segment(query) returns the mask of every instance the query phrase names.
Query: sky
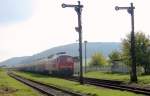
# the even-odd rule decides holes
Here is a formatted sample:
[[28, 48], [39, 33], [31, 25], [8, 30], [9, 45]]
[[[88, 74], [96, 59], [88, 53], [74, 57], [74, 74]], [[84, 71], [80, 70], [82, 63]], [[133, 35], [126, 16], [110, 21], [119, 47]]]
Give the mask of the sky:
[[[78, 33], [74, 30], [77, 25], [77, 14], [73, 8], [62, 8], [61, 5], [62, 3], [71, 4], [77, 4], [77, 0], [0, 0], [0, 62], [7, 59], [12, 57], [29, 56], [40, 52], [50, 48], [62, 45], [73, 43], [77, 43], [78, 37]], [[135, 32], [141, 31], [150, 36], [150, 18], [149, 20], [150, 14], [148, 11], [150, 2], [149, 0], [81, 0], [81, 2], [84, 6], [82, 12], [83, 41], [86, 40], [89, 42], [121, 42], [121, 39], [125, 38], [126, 34], [128, 34], [131, 30], [131, 19], [130, 14], [128, 14], [126, 10], [115, 11], [115, 6], [124, 6], [126, 7], [130, 6], [130, 3], [133, 2], [135, 9]]]

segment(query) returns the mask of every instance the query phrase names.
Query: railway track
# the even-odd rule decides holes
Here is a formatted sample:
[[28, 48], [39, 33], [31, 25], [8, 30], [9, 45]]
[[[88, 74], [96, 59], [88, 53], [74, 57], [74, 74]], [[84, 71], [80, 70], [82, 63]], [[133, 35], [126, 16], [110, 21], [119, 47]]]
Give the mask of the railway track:
[[[93, 78], [84, 78], [84, 83], [86, 84], [95, 85], [96, 86], [108, 88], [121, 90], [126, 91], [134, 92], [135, 93], [142, 94], [150, 96], [150, 89], [143, 88], [132, 86], [130, 86], [125, 84], [121, 81], [106, 80], [97, 79]], [[79, 81], [78, 77], [73, 77], [71, 78], [67, 78], [67, 80], [70, 80], [78, 82]]]
[[28, 79], [25, 78], [17, 75], [10, 72], [8, 72], [8, 75], [13, 78], [14, 78], [19, 81], [37, 90], [41, 92], [42, 93], [46, 94], [48, 96], [86, 96], [88, 95], [81, 94], [66, 90], [62, 89], [52, 86], [48, 85], [35, 81]]
[[[88, 96], [86, 95], [85, 95], [69, 91], [54, 87], [55, 86], [50, 86], [39, 82], [24, 78], [20, 76], [16, 75], [12, 73], [8, 73], [8, 75], [18, 80], [19, 81], [24, 83], [38, 90], [43, 93], [48, 95], [49, 96]], [[104, 80], [92, 78], [84, 78], [84, 83], [87, 84], [93, 85], [97, 86], [102, 87], [113, 89], [121, 90], [126, 91], [135, 92], [133, 93], [143, 94], [147, 96], [150, 96], [150, 89], [143, 88], [131, 86], [126, 85], [120, 81]], [[78, 82], [79, 80], [79, 78], [77, 77], [73, 77], [71, 78], [63, 78], [65, 79]]]

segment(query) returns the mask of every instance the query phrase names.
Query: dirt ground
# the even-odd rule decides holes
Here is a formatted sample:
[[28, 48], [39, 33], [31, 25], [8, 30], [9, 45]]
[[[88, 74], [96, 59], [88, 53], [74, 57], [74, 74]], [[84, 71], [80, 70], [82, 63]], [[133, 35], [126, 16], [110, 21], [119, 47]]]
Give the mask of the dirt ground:
[[1, 87], [0, 88], [0, 94], [8, 94], [13, 93], [17, 91], [18, 90], [13, 88], [7, 87], [3, 87], [5, 86]]

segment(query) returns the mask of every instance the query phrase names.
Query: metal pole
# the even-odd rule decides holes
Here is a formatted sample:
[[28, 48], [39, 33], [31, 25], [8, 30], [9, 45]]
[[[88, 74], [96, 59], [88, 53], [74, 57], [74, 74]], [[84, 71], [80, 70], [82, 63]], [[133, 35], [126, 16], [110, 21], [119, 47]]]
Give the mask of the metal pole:
[[87, 41], [84, 41], [85, 45], [85, 74], [87, 71], [87, 62], [86, 57], [87, 59], [86, 54], [86, 50], [87, 52], [86, 47]]
[[130, 42], [131, 46], [130, 52], [131, 60], [131, 66], [130, 81], [133, 82], [137, 82], [137, 78], [136, 67], [136, 55], [135, 51], [136, 53], [135, 48], [135, 43], [134, 28], [134, 10], [135, 6], [134, 8], [133, 3], [131, 3], [131, 7], [120, 7], [116, 6], [115, 9], [116, 10], [127, 10], [128, 12], [131, 16], [131, 30], [132, 28], [131, 33], [131, 44]]
[[[81, 18], [81, 14], [82, 10], [81, 7], [75, 7], [76, 13], [77, 11], [78, 19], [78, 25], [79, 39], [79, 51], [80, 65], [80, 74], [79, 78], [80, 84], [83, 84], [83, 70], [82, 57], [82, 31]], [[80, 6], [80, 1], [78, 1], [78, 6]]]
[[136, 61], [135, 48], [135, 42], [134, 29], [134, 10], [133, 3], [131, 3], [131, 7], [132, 8], [128, 9], [128, 11], [131, 15], [131, 25], [132, 29], [131, 34], [131, 60], [132, 64], [131, 67], [132, 65], [131, 78], [131, 82], [137, 82], [137, 78], [136, 69]]
[[80, 66], [80, 73], [79, 76], [80, 74], [79, 79], [80, 84], [83, 84], [83, 72], [82, 68], [83, 70], [82, 65], [83, 67], [82, 60], [82, 31], [81, 18], [81, 14], [83, 6], [84, 5], [80, 5], [80, 1], [78, 1], [78, 5], [62, 4], [62, 8], [70, 7], [75, 8], [76, 13], [77, 11], [78, 19], [78, 27], [75, 27], [76, 30], [79, 34], [79, 52]]

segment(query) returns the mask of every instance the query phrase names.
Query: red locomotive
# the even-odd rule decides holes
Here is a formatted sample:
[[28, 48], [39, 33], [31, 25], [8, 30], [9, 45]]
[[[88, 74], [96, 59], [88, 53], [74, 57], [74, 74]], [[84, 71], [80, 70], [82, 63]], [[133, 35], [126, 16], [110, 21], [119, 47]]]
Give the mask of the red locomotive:
[[18, 67], [18, 69], [24, 71], [28, 71], [40, 73], [49, 74], [63, 76], [72, 76], [74, 72], [74, 61], [73, 57], [68, 55], [63, 52], [59, 52], [61, 53], [58, 53], [54, 55], [52, 55], [45, 59], [42, 59], [27, 65], [27, 64], [23, 66]]

